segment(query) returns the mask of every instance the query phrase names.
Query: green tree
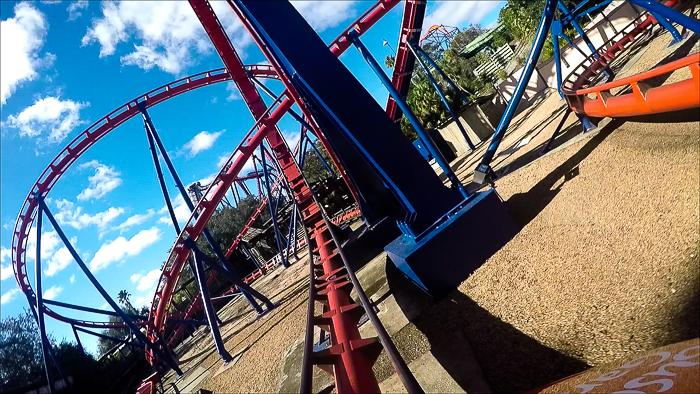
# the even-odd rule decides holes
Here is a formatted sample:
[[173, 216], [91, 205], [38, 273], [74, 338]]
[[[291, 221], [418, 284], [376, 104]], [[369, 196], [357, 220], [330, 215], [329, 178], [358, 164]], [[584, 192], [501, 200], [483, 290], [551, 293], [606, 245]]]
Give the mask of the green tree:
[[329, 155], [319, 140], [315, 140], [314, 145], [324, 160], [330, 167], [334, 174], [329, 173], [328, 171], [311, 147], [308, 147], [305, 156], [303, 173], [307, 181], [312, 184], [330, 177], [338, 176], [338, 172]]
[[130, 313], [132, 313], [136, 312], [136, 310], [130, 302], [129, 298], [132, 295], [125, 290], [121, 290], [118, 294], [118, 301], [123, 305], [129, 309], [126, 310]]
[[[32, 312], [26, 309], [20, 315], [7, 317], [0, 322], [0, 391], [21, 387], [35, 383], [46, 382], [46, 375], [42, 353], [40, 335]], [[58, 345], [54, 339], [49, 333], [48, 338], [54, 354], [65, 374], [74, 378], [76, 392], [97, 392], [96, 387], [91, 387], [92, 381], [89, 373], [95, 369], [95, 359], [89, 354], [83, 355], [77, 344], [63, 340]], [[60, 376], [52, 361], [49, 361], [50, 371], [55, 380], [59, 380]]]
[[391, 69], [394, 67], [395, 63], [395, 56], [389, 55], [387, 56], [386, 57], [384, 63], [387, 68]]
[[0, 379], [1, 387], [6, 388], [20, 387], [40, 380], [44, 372], [40, 337], [36, 323], [31, 312], [26, 310], [16, 317], [12, 316], [3, 319], [0, 325], [0, 367]]

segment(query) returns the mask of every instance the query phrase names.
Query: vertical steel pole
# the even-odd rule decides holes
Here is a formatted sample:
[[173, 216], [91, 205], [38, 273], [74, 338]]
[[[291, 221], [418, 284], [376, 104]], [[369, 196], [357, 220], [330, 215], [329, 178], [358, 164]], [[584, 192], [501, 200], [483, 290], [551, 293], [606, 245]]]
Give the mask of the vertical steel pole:
[[216, 349], [224, 364], [228, 364], [233, 359], [229, 352], [225, 349], [218, 326], [216, 315], [211, 302], [211, 298], [208, 289], [204, 284], [206, 284], [206, 279], [204, 275], [204, 270], [200, 256], [196, 251], [193, 251], [194, 257], [194, 265], [196, 276], [203, 302], [206, 317], [210, 328], [210, 332], [214, 341]]
[[557, 0], [547, 0], [545, 6], [536, 36], [525, 65], [524, 71], [519, 80], [493, 137], [491, 142], [474, 173], [474, 183], [482, 184], [488, 180], [493, 172], [491, 168], [490, 164], [499, 146], [503, 139], [536, 66], [553, 19], [557, 4]]
[[453, 119], [471, 150], [475, 150], [475, 147], [468, 135], [468, 134], [456, 113], [441, 90], [431, 71], [425, 63], [417, 50], [411, 42], [407, 42], [408, 47], [414, 55], [418, 62], [425, 72], [430, 82], [446, 108]]
[[[66, 383], [74, 394], [75, 394], [75, 390], [68, 380], [51, 346], [49, 346], [47, 350], [48, 350], [48, 355], [51, 359], [56, 367], [60, 376]], [[31, 298], [30, 298], [26, 292], [25, 295], [29, 304], [32, 313], [34, 318], [38, 323], [38, 314]]]
[[252, 254], [246, 244], [243, 241], [239, 243], [247, 256], [254, 264], [258, 269], [261, 269], [262, 267], [258, 262], [257, 260]]
[[264, 181], [268, 196], [268, 203], [270, 211], [272, 224], [278, 251], [282, 263], [285, 268], [291, 267], [284, 257], [278, 232], [277, 223], [275, 216], [275, 212], [272, 206], [272, 196], [270, 188], [270, 183], [268, 171], [266, 163], [264, 147], [261, 143], [260, 149], [262, 166], [263, 169]]
[[[36, 298], [38, 317], [37, 321], [42, 345], [42, 351], [49, 389], [52, 394], [55, 390], [55, 384], [50, 370], [48, 352], [48, 348], [51, 346], [48, 340], [46, 332], [44, 313], [41, 265], [41, 241], [43, 212], [41, 208], [39, 208], [37, 216], [37, 230], [35, 268], [35, 276]], [[41, 199], [41, 195], [37, 195], [36, 198]]]
[[150, 341], [121, 309], [118, 305], [109, 295], [85, 264], [68, 239], [46, 205], [42, 198], [38, 195], [37, 199], [40, 209], [44, 212], [64, 244], [71, 254], [78, 265], [88, 278], [93, 285], [106, 301], [133, 332], [137, 339], [153, 350], [155, 354], [166, 362], [178, 375], [183, 375], [177, 363], [164, 352], [152, 343]]
[[419, 121], [397, 89], [393, 85], [391, 81], [377, 62], [361, 41], [357, 32], [353, 31], [349, 34], [350, 40], [355, 46], [388, 91], [414, 128], [417, 133], [435, 159], [454, 188], [458, 189], [465, 198], [469, 197], [469, 194], [459, 180], [441, 153], [434, 144], [432, 139], [423, 128]]
[[561, 21], [553, 21], [551, 28], [551, 36], [553, 45], [555, 68], [556, 72], [557, 84], [557, 90], [561, 98], [564, 99], [564, 96], [561, 90], [562, 80], [561, 55], [559, 45], [559, 34], [562, 30]]

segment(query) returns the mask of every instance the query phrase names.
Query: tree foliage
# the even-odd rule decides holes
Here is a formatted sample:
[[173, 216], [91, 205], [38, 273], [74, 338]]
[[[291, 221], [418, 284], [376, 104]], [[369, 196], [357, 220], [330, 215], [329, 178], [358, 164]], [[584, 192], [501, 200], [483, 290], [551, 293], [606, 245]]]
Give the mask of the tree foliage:
[[[26, 386], [35, 383], [46, 382], [46, 374], [42, 355], [41, 340], [37, 325], [31, 310], [26, 310], [19, 315], [5, 318], [0, 323], [0, 392], [8, 389]], [[94, 369], [95, 361], [90, 354], [85, 358], [76, 344], [62, 340], [59, 344], [50, 334], [48, 338], [56, 358], [66, 374], [73, 377], [77, 385], [76, 390], [87, 392], [88, 378], [86, 369]], [[60, 379], [58, 371], [50, 360], [49, 364], [52, 375], [56, 381]]]

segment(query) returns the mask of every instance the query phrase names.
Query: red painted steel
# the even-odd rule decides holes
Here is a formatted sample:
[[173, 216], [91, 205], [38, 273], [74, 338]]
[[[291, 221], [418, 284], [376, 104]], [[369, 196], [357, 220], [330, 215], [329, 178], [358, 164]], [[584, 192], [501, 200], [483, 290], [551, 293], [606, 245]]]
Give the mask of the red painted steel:
[[349, 33], [354, 30], [361, 33], [365, 32], [373, 25], [395, 7], [401, 0], [380, 0], [371, 7], [337, 37], [329, 46], [332, 53], [338, 56], [352, 45], [348, 37]]
[[[404, 10], [396, 56], [392, 77], [392, 84], [396, 87], [399, 92], [407, 91], [407, 88], [410, 84], [415, 58], [405, 41], [417, 40], [420, 36], [422, 19], [425, 11], [426, 0], [406, 0]], [[402, 112], [390, 94], [386, 106], [386, 111], [390, 118], [396, 122], [400, 121], [402, 116]]]

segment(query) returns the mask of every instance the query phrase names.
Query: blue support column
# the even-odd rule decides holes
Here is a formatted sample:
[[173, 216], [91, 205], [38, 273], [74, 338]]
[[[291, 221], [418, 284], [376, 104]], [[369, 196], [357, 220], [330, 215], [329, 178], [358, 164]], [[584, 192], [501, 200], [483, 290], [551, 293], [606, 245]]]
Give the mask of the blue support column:
[[[48, 355], [51, 359], [56, 367], [60, 376], [66, 383], [74, 394], [76, 394], [72, 384], [68, 381], [67, 377], [62, 368], [55, 355], [51, 346], [49, 346], [47, 350], [48, 350]], [[34, 318], [38, 323], [38, 314], [34, 305], [34, 300], [30, 298], [26, 292], [25, 295], [29, 304], [32, 313]]]
[[[37, 230], [35, 268], [35, 278], [36, 298], [38, 317], [37, 321], [42, 345], [42, 352], [49, 388], [52, 394], [55, 389], [54, 381], [50, 370], [48, 353], [51, 346], [47, 337], [44, 316], [43, 294], [42, 285], [41, 258], [41, 242], [43, 213], [39, 208], [37, 216]], [[38, 195], [37, 198], [42, 199]]]
[[458, 95], [466, 106], [470, 102], [464, 94], [464, 93], [446, 74], [439, 66], [419, 45], [414, 48], [419, 52], [420, 52], [423, 57], [438, 73], [443, 79]]
[[92, 366], [88, 364], [88, 357], [86, 353], [79, 337], [78, 333], [74, 324], [70, 324], [73, 332], [79, 349], [82, 355], [83, 360], [85, 364], [85, 368], [89, 370], [91, 376], [94, 384], [96, 388], [100, 386], [94, 374]]
[[572, 112], [571, 108], [567, 106], [567, 107], [563, 116], [560, 122], [552, 135], [546, 145], [543, 149], [541, 153], [541, 154], [545, 154], [546, 153], [550, 150], [553, 143], [555, 139], [561, 130], [565, 122], [568, 118], [569, 116]]
[[557, 82], [557, 90], [561, 98], [564, 99], [564, 96], [561, 90], [562, 82], [561, 55], [559, 45], [559, 37], [562, 32], [562, 27], [560, 21], [553, 21], [551, 28], [551, 35], [553, 46], [555, 67]]
[[548, 33], [554, 17], [554, 12], [557, 5], [557, 0], [546, 0], [545, 8], [535, 38], [533, 47], [531, 49], [524, 68], [524, 71], [519, 80], [493, 137], [491, 142], [474, 174], [474, 183], [481, 184], [491, 181], [494, 175], [490, 165], [493, 158], [499, 146], [503, 139], [536, 66]]
[[[147, 131], [152, 137], [161, 153], [161, 154], [182, 197], [191, 212], [194, 212], [194, 206], [181, 181], [162, 143], [143, 102], [137, 104], [143, 116]], [[235, 272], [231, 272], [225, 263], [227, 259], [214, 238], [205, 226], [203, 234], [210, 246], [221, 262], [223, 267], [233, 278], [237, 278], [237, 282], [242, 282], [239, 275]], [[241, 292], [254, 309], [260, 314], [262, 310], [253, 297], [245, 290]], [[259, 295], [258, 299], [270, 307], [274, 305], [267, 298], [258, 292], [254, 292]], [[234, 282], [237, 286], [239, 284]]]
[[442, 154], [436, 147], [431, 138], [423, 128], [417, 118], [381, 67], [373, 57], [361, 41], [358, 34], [353, 30], [349, 35], [349, 39], [358, 50], [370, 67], [379, 78], [381, 83], [383, 84], [414, 128], [418, 135], [431, 153], [446, 176], [450, 180], [452, 187], [456, 188], [465, 198], [469, 197], [469, 194], [454, 173]]
[[[195, 242], [188, 238], [185, 241], [185, 245], [189, 248], [204, 262], [208, 264], [211, 268], [215, 270], [235, 284], [239, 289], [243, 295], [249, 294], [259, 299], [264, 297], [254, 289], [239, 278], [230, 270], [226, 268], [227, 261], [221, 266], [210, 260], [197, 246]], [[263, 311], [259, 306], [256, 310], [259, 316], [263, 316], [275, 308], [274, 304], [268, 300], [266, 303], [267, 310]]]
[[207, 287], [206, 286], [206, 279], [204, 275], [204, 269], [199, 255], [195, 251], [194, 256], [194, 264], [196, 277], [203, 303], [206, 317], [210, 328], [210, 332], [214, 341], [217, 352], [225, 365], [232, 361], [232, 357], [229, 352], [225, 349], [218, 327], [218, 323], [216, 318], [216, 314], [213, 308], [210, 295]]
[[471, 150], [474, 151], [475, 147], [463, 125], [460, 121], [458, 116], [441, 90], [437, 82], [433, 76], [430, 70], [423, 60], [420, 54], [412, 43], [407, 42], [407, 45], [414, 55], [416, 59], [425, 72], [434, 89], [439, 96], [450, 115], [457, 126]]
[[275, 237], [278, 252], [282, 261], [282, 263], [285, 268], [291, 267], [284, 257], [279, 235], [278, 232], [277, 221], [275, 216], [275, 211], [272, 206], [272, 195], [271, 193], [269, 176], [265, 157], [265, 153], [263, 145], [261, 143], [260, 150], [261, 157], [264, 179], [264, 181], [268, 196], [268, 203], [270, 211], [272, 224], [273, 224], [273, 230]]
[[106, 301], [132, 331], [139, 341], [151, 349], [154, 353], [168, 364], [178, 375], [183, 375], [176, 361], [160, 349], [150, 341], [121, 309], [116, 302], [112, 299], [80, 257], [51, 213], [41, 196], [36, 196], [40, 211], [45, 213], [51, 224], [78, 265], [93, 285]]
[[[43, 300], [44, 304], [57, 306], [77, 310], [93, 313], [111, 316], [119, 316], [117, 313], [94, 308], [87, 307], [65, 303], [53, 300]], [[125, 312], [126, 315], [133, 319], [147, 321], [149, 317], [127, 313]]]

